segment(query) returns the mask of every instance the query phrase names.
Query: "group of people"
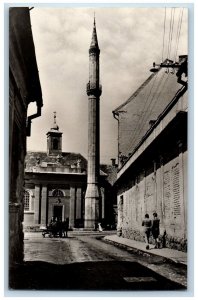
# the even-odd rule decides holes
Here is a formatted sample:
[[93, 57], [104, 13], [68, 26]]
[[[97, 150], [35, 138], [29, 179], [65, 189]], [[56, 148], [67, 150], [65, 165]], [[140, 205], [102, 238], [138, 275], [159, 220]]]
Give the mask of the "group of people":
[[68, 237], [69, 222], [69, 218], [67, 218], [63, 221], [57, 218], [52, 217], [52, 218], [48, 227], [48, 231], [49, 230], [51, 231], [53, 235], [59, 235], [60, 237], [64, 236], [62, 237]]
[[160, 245], [159, 240], [159, 235], [160, 231], [159, 228], [160, 220], [158, 217], [156, 212], [154, 212], [153, 215], [153, 219], [151, 220], [148, 213], [145, 214], [145, 217], [143, 221], [142, 222], [142, 226], [144, 226], [144, 230], [146, 246], [147, 251], [149, 248], [149, 239], [152, 232], [152, 235], [155, 242], [155, 248], [159, 248]]

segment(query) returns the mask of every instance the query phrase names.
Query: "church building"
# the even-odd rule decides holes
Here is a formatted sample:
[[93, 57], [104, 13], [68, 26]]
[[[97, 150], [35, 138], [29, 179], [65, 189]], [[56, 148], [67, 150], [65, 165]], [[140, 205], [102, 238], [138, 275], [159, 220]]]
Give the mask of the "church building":
[[[62, 133], [56, 123], [56, 115], [54, 115], [54, 124], [47, 133], [47, 152], [28, 151], [26, 156], [25, 165], [25, 184], [24, 207], [24, 228], [36, 228], [49, 223], [52, 217], [62, 220], [69, 218], [69, 225], [70, 229], [84, 227], [85, 202], [85, 194], [87, 186], [87, 160], [79, 153], [70, 153], [62, 151]], [[99, 180], [102, 198], [100, 204], [100, 220], [104, 225], [112, 223], [113, 215], [113, 206], [112, 197], [109, 197], [112, 186], [111, 180], [108, 181], [108, 174], [103, 172], [101, 167]], [[112, 178], [112, 168], [106, 168], [110, 173]]]

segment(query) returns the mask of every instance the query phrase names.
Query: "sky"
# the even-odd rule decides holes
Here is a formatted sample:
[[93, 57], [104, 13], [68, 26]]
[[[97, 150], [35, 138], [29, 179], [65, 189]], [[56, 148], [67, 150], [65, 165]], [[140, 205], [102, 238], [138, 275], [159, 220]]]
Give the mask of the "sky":
[[[88, 97], [86, 93], [86, 85], [89, 80], [89, 56], [88, 52], [91, 41], [94, 13], [95, 11], [97, 33], [100, 50], [100, 79], [102, 86], [102, 94], [100, 98], [100, 162], [110, 164], [110, 158], [117, 158], [118, 128], [117, 122], [113, 117], [112, 111], [128, 99], [149, 76], [153, 62], [160, 63], [167, 58], [174, 60], [176, 55], [188, 54], [188, 11], [179, 7], [174, 9], [168, 8], [145, 8], [129, 7], [125, 8], [107, 7], [75, 7], [71, 8], [59, 7], [35, 7], [30, 12], [33, 36], [44, 104], [41, 117], [32, 120], [31, 136], [27, 138], [27, 150], [47, 151], [47, 145], [46, 134], [53, 124], [53, 112], [56, 111], [58, 128], [63, 134], [63, 141], [62, 148], [63, 152], [71, 152], [80, 153], [87, 159], [88, 147]], [[35, 104], [31, 104], [28, 111], [29, 115], [36, 111]], [[178, 26], [182, 16], [181, 28]], [[174, 22], [170, 23], [171, 15]]]

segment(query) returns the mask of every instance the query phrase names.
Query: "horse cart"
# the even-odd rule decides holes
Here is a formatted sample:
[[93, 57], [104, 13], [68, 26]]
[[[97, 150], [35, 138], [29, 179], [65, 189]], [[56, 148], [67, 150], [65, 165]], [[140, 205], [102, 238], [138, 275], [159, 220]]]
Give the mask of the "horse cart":
[[45, 236], [47, 236], [51, 238], [54, 237], [67, 237], [68, 226], [68, 222], [66, 221], [64, 222], [52, 222], [48, 225], [45, 227], [41, 227], [42, 233], [42, 235], [45, 239]]

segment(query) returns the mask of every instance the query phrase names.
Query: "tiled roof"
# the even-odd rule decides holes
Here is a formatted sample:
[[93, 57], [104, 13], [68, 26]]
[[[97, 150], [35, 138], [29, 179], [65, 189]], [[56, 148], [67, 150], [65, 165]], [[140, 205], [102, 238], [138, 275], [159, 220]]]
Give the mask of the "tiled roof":
[[151, 75], [130, 98], [112, 112], [117, 115], [119, 119], [119, 154], [128, 157], [138, 144], [150, 127], [164, 110], [174, 97], [175, 95], [183, 86], [177, 82], [177, 78], [176, 74], [171, 74], [169, 69], [169, 73], [166, 73], [166, 69], [162, 67], [158, 72]]
[[117, 178], [117, 167], [112, 165], [101, 164], [100, 167], [100, 168], [107, 176], [107, 181], [112, 185], [113, 185]]
[[[87, 161], [81, 154], [77, 153], [72, 153], [62, 152], [62, 155], [49, 155], [48, 156], [46, 152], [36, 151], [28, 151], [26, 155], [25, 162], [25, 171], [28, 172], [46, 172], [46, 170], [49, 174], [50, 172], [54, 173], [54, 172], [58, 173], [61, 169], [62, 167], [62, 172], [65, 173], [70, 173], [74, 172], [74, 174], [76, 169], [78, 173], [83, 173], [85, 174], [87, 170]], [[107, 176], [108, 174], [105, 170], [104, 168], [100, 167], [100, 176]], [[78, 163], [79, 163], [80, 169], [77, 170]]]
[[70, 153], [62, 152], [62, 156], [56, 155], [58, 156], [47, 155], [47, 153], [45, 152], [28, 151], [26, 157], [25, 161], [26, 165], [26, 171], [30, 170], [33, 167], [39, 164], [39, 165], [44, 166], [48, 164], [52, 164], [53, 165], [69, 167], [72, 166], [77, 166], [78, 160], [80, 163], [81, 169], [86, 170], [87, 168], [87, 162], [86, 160], [81, 154], [77, 153]]

